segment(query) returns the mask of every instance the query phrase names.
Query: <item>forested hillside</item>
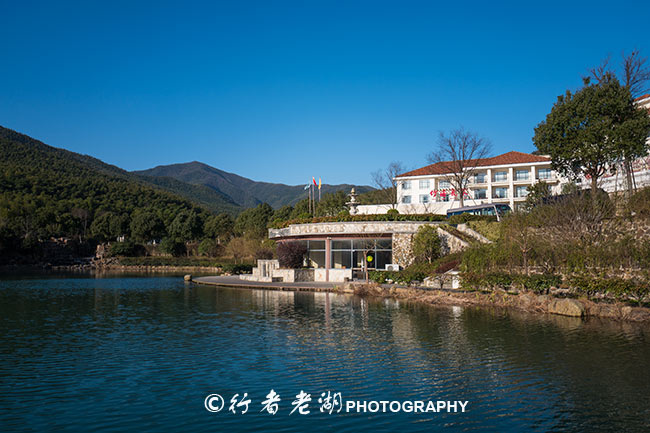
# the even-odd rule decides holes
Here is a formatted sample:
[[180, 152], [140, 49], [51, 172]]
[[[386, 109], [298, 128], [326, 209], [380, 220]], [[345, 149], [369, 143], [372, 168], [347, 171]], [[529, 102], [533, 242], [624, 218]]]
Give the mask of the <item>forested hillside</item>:
[[[265, 202], [276, 209], [288, 205], [294, 206], [300, 201], [307, 197], [307, 193], [304, 189], [304, 185], [288, 185], [284, 184], [254, 181], [250, 179], [212, 167], [203, 163], [194, 161], [194, 162], [161, 166], [147, 170], [132, 172], [138, 175], [173, 178], [189, 184], [204, 186], [209, 188], [242, 207], [253, 207]], [[345, 184], [332, 185], [328, 184], [322, 184], [321, 195], [343, 191], [348, 194], [353, 185]], [[357, 194], [373, 190], [368, 186], [356, 186]]]
[[[205, 218], [210, 214], [206, 209], [176, 195], [137, 181], [129, 173], [90, 157], [51, 147], [20, 133], [0, 127], [0, 250], [28, 249], [40, 240], [52, 237], [68, 237], [82, 240], [92, 236], [100, 240], [132, 233], [134, 213], [145, 213], [162, 223], [161, 236], [180, 214], [187, 213]], [[105, 223], [103, 227], [98, 224], [100, 220]]]

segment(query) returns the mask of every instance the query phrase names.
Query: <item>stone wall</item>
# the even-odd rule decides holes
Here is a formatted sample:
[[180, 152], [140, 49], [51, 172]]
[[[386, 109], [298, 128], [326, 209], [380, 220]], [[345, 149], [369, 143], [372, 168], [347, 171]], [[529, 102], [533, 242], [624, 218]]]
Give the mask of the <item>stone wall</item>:
[[392, 259], [393, 263], [398, 265], [403, 268], [407, 267], [414, 262], [412, 243], [414, 233], [394, 233], [392, 237], [392, 246], [393, 244]]

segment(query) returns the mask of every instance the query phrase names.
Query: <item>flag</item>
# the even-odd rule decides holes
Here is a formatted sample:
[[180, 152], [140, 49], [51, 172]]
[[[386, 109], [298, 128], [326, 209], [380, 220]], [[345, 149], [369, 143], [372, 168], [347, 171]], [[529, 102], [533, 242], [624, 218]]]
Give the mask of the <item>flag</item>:
[[315, 177], [312, 178], [314, 186], [318, 186], [315, 180]]
[[321, 188], [321, 178], [319, 177], [318, 186], [319, 191]]
[[309, 189], [310, 185], [309, 183], [304, 187], [304, 191], [305, 190]]

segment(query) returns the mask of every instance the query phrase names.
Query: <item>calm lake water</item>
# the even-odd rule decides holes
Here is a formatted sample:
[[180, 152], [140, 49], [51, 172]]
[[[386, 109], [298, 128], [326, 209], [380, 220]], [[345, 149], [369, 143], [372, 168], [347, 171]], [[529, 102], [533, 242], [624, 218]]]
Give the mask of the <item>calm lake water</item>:
[[[446, 308], [343, 295], [216, 288], [186, 285], [180, 277], [38, 277], [27, 278], [3, 277], [0, 285], [0, 431], [136, 431], [397, 431], [648, 431], [650, 427], [650, 350], [648, 326], [601, 321], [530, 315], [486, 309]], [[342, 400], [435, 401], [469, 401], [465, 413], [321, 413], [318, 398], [326, 391], [341, 393]], [[309, 415], [288, 414], [299, 391], [312, 394]], [[260, 412], [263, 400], [272, 388], [281, 398], [277, 415]], [[251, 401], [247, 414], [228, 412], [231, 397], [245, 393]], [[218, 413], [208, 412], [203, 405], [206, 395], [216, 393], [224, 397], [226, 406]]]

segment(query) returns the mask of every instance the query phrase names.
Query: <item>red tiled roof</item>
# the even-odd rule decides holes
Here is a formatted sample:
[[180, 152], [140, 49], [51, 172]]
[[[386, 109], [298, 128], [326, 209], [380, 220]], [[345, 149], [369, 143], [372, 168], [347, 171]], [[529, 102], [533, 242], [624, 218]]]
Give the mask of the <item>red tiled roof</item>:
[[[479, 167], [529, 163], [542, 162], [549, 162], [552, 160], [548, 157], [529, 154], [515, 151], [511, 151], [494, 157], [479, 159], [478, 162], [471, 161], [466, 165]], [[454, 172], [450, 165], [451, 161], [440, 162], [398, 175], [395, 177], [418, 176], [426, 175], [447, 174]]]
[[638, 97], [634, 99], [635, 102], [650, 98], [650, 94], [645, 94], [643, 95]]

